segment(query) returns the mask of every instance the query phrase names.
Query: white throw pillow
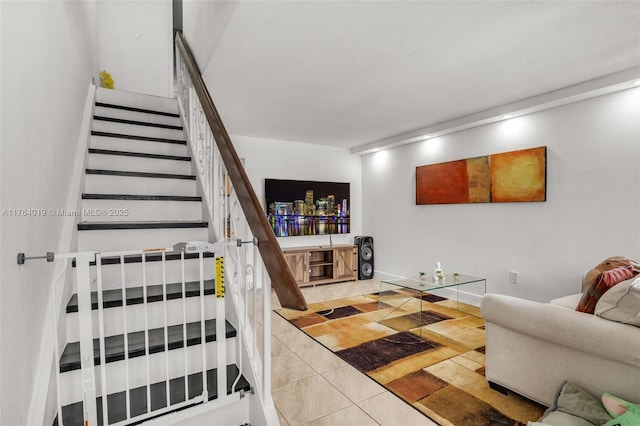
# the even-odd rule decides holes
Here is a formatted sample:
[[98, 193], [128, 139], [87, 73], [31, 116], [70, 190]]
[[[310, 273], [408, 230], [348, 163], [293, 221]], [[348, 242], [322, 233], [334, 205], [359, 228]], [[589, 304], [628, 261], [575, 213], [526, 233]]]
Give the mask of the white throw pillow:
[[608, 290], [601, 296], [595, 307], [595, 315], [610, 320], [640, 327], [640, 276], [632, 279], [619, 283]]

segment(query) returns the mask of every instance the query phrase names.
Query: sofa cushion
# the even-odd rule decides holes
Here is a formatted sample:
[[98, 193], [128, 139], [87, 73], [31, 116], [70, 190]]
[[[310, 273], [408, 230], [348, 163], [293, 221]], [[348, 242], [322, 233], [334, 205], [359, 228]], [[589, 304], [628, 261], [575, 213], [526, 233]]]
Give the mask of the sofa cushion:
[[606, 319], [640, 327], [640, 278], [634, 278], [618, 284], [604, 293], [596, 304], [595, 311], [596, 315]]
[[594, 426], [594, 424], [586, 420], [576, 416], [559, 411], [553, 411], [543, 417], [540, 421], [536, 422], [530, 422], [527, 426]]
[[575, 310], [582, 296], [582, 293], [574, 294], [554, 299], [549, 302], [550, 304], [568, 309]]
[[602, 272], [594, 277], [589, 284], [582, 296], [576, 308], [577, 311], [593, 314], [597, 303], [601, 296], [608, 290], [615, 285], [621, 282], [632, 278], [634, 274], [633, 266], [629, 265], [616, 268]]

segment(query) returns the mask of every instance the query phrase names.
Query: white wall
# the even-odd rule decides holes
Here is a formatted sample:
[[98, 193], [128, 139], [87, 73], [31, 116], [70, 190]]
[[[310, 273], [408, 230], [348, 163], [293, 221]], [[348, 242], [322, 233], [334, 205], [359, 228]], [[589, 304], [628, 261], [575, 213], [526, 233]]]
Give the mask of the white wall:
[[[0, 209], [44, 209], [65, 207], [84, 105], [92, 75], [96, 75], [92, 32], [88, 23], [96, 20], [95, 3], [88, 1], [59, 1], [17, 2], [1, 1], [0, 6], [1, 73], [0, 154]], [[2, 385], [0, 389], [0, 425], [17, 425], [25, 423], [33, 385], [35, 369], [45, 325], [50, 320], [44, 317], [47, 305], [53, 264], [35, 260], [21, 266], [16, 265], [16, 254], [41, 255], [45, 252], [57, 250], [63, 218], [52, 216], [16, 216], [6, 212], [0, 218], [0, 377]]]
[[[577, 103], [365, 156], [362, 163], [363, 183], [363, 233], [375, 237], [375, 271], [413, 277], [420, 271], [432, 272], [437, 260], [441, 261], [445, 273], [455, 272], [486, 277], [489, 291], [544, 301], [577, 291], [583, 273], [607, 257], [619, 254], [640, 259], [640, 101], [640, 87]], [[527, 148], [547, 145], [547, 201], [540, 203], [429, 205], [415, 205], [415, 167], [423, 165]], [[520, 272], [520, 284], [509, 284], [509, 271]]]
[[216, 48], [237, 8], [240, 0], [218, 1], [183, 0], [183, 21], [184, 35], [200, 68], [201, 72], [204, 74]]
[[173, 96], [173, 34], [172, 5], [171, 0], [112, 0], [98, 2], [99, 16], [99, 57], [100, 69], [109, 72], [112, 76], [117, 90], [128, 91], [168, 97]]
[[[242, 136], [231, 136], [232, 140], [240, 157], [244, 159], [248, 176], [259, 200], [264, 204], [264, 178], [346, 182], [350, 183], [351, 221], [350, 234], [331, 236], [333, 244], [352, 244], [354, 236], [361, 235], [362, 225], [362, 202], [361, 193], [362, 187], [361, 158], [352, 154], [346, 149], [310, 144]], [[329, 235], [314, 236], [282, 237], [278, 238], [281, 247], [287, 247], [317, 245], [329, 245]]]

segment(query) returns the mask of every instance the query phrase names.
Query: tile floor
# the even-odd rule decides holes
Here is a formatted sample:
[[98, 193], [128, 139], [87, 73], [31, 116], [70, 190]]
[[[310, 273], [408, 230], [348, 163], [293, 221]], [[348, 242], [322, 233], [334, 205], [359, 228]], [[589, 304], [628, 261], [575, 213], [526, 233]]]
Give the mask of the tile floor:
[[[272, 394], [282, 426], [364, 426], [373, 425], [394, 426], [431, 426], [436, 424], [375, 382], [346, 363], [274, 312], [272, 316]], [[303, 288], [303, 293], [308, 303], [313, 303], [370, 293], [379, 291], [379, 283], [376, 279], [363, 281], [334, 284]], [[280, 307], [274, 294], [274, 309]]]

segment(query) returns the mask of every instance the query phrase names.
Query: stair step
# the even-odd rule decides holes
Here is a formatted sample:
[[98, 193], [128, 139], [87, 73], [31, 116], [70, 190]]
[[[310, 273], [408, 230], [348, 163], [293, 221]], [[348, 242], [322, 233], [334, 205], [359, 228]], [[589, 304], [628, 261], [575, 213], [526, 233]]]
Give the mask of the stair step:
[[185, 161], [190, 162], [192, 157], [184, 156], [167, 155], [161, 154], [146, 153], [126, 151], [109, 150], [105, 149], [89, 148], [88, 150], [90, 154], [114, 155], [117, 156], [138, 157], [142, 158], [159, 159], [166, 160]]
[[96, 91], [96, 102], [100, 103], [138, 108], [147, 110], [167, 113], [178, 114], [179, 110], [177, 100], [173, 98], [129, 92], [118, 90], [114, 90], [99, 88]]
[[[121, 260], [120, 256], [109, 256], [107, 257], [103, 257], [101, 263], [103, 266], [120, 264]], [[142, 255], [126, 255], [124, 258], [124, 264], [135, 263], [142, 263]], [[145, 262], [155, 262], [162, 261], [162, 253], [151, 253], [145, 255]], [[171, 252], [165, 254], [165, 260], [168, 261], [181, 260], [181, 253]], [[185, 260], [192, 259], [199, 259], [199, 253], [185, 253], [184, 256]], [[203, 254], [203, 258], [210, 258], [215, 257], [215, 253], [205, 252]], [[75, 258], [72, 262], [72, 267], [76, 267]], [[90, 262], [90, 266], [96, 266], [96, 262]]]
[[187, 144], [186, 140], [182, 140], [176, 139], [153, 137], [147, 136], [142, 136], [110, 132], [98, 131], [91, 131], [91, 135], [94, 136], [110, 137], [115, 138], [137, 140], [153, 142], [166, 143], [185, 145]]
[[139, 200], [162, 201], [173, 201], [196, 202], [202, 202], [202, 196], [190, 196], [168, 195], [159, 195], [113, 194], [82, 193], [82, 199], [91, 200]]
[[[153, 173], [184, 174], [190, 174], [192, 170], [191, 158], [186, 156], [160, 154], [145, 152], [121, 151], [117, 150], [89, 148], [89, 152], [87, 168], [94, 169], [115, 169], [123, 171], [133, 171]], [[89, 192], [103, 192], [101, 191], [86, 191]]]
[[102, 102], [96, 102], [95, 105], [101, 107], [111, 108], [129, 111], [153, 114], [179, 118], [180, 116], [179, 114], [166, 112], [147, 109], [128, 106], [114, 104]]
[[155, 123], [135, 120], [125, 119], [119, 118], [94, 115], [93, 120], [113, 122], [116, 123], [135, 125], [144, 126], [155, 127], [167, 129], [179, 130], [183, 130], [183, 126], [179, 125], [172, 125], [159, 123]]
[[185, 180], [196, 180], [196, 175], [177, 174], [165, 173], [145, 172], [125, 171], [115, 170], [93, 169], [86, 169], [85, 172], [87, 174], [102, 175], [131, 177], [152, 178], [178, 179]]
[[77, 228], [79, 231], [98, 230], [114, 230], [137, 229], [164, 229], [187, 228], [208, 228], [208, 222], [204, 221], [139, 221], [123, 222], [125, 221], [105, 222], [96, 221], [88, 222], [85, 221], [78, 223]]
[[[110, 424], [126, 420], [126, 395], [124, 391], [108, 395], [107, 399], [108, 411], [108, 420]], [[146, 386], [130, 390], [130, 408], [132, 417], [147, 413], [147, 390]], [[84, 425], [83, 412], [83, 402], [62, 406], [62, 415], [65, 425], [72, 426], [80, 426]], [[166, 381], [151, 384], [151, 412], [167, 406], [166, 395]], [[185, 401], [185, 377], [181, 377], [169, 380], [170, 400], [170, 406]], [[188, 400], [202, 394], [203, 387], [202, 373], [188, 375]], [[217, 381], [217, 369], [209, 369], [207, 373], [207, 384], [209, 401], [218, 398]], [[227, 394], [231, 394], [233, 383], [239, 372], [238, 367], [234, 364], [226, 366], [227, 378]], [[236, 386], [236, 390], [250, 391], [250, 385], [243, 375]], [[98, 424], [102, 426], [102, 397], [97, 397]], [[54, 422], [54, 426], [58, 425], [57, 416]]]
[[112, 136], [101, 136], [99, 135], [91, 136], [90, 145], [91, 148], [103, 149], [120, 151], [141, 152], [146, 152], [159, 154], [185, 156], [188, 155], [187, 145], [176, 142], [165, 143], [152, 140], [150, 141], [142, 139], [124, 138], [118, 137], [119, 133]]
[[[76, 370], [81, 368], [80, 351], [80, 342], [73, 342], [67, 344], [60, 358], [59, 365], [60, 373]], [[105, 359], [107, 363], [125, 360], [124, 343], [124, 334], [105, 337]], [[145, 331], [128, 332], [128, 358], [145, 356]], [[149, 329], [149, 344], [147, 350], [149, 354], [164, 352], [165, 348], [164, 333], [164, 328]], [[183, 331], [183, 324], [168, 326], [168, 350], [184, 348]], [[201, 326], [199, 321], [187, 324], [187, 346], [201, 345]], [[205, 342], [211, 342], [216, 341], [216, 319], [205, 320]], [[94, 365], [100, 365], [99, 339], [93, 339], [94, 355]], [[229, 322], [225, 320], [225, 338], [232, 338], [236, 336], [236, 330]]]
[[[176, 243], [188, 241], [208, 241], [209, 230], [206, 222], [200, 221], [182, 221], [128, 222], [108, 221], [106, 222], [79, 222], [78, 229], [83, 229], [77, 233], [77, 251], [92, 251], [104, 253], [135, 249], [151, 249], [173, 247]], [[175, 278], [172, 282], [178, 282]]]
[[[103, 290], [103, 308], [122, 307], [122, 289]], [[135, 305], [143, 303], [143, 287], [131, 287], [126, 289], [126, 306]], [[147, 302], [150, 303], [163, 301], [163, 285], [152, 285], [147, 287]], [[182, 283], [170, 283], [166, 287], [167, 300], [182, 299]], [[187, 298], [192, 297], [198, 297], [200, 294], [200, 281], [191, 281], [185, 283], [185, 295]], [[67, 305], [66, 312], [71, 313], [78, 312], [78, 305], [77, 294], [73, 294]], [[204, 295], [215, 295], [215, 283], [213, 279], [208, 280], [204, 280]], [[97, 292], [91, 292], [92, 310], [98, 310], [98, 296]]]

